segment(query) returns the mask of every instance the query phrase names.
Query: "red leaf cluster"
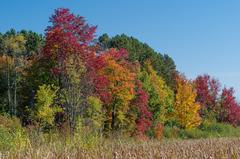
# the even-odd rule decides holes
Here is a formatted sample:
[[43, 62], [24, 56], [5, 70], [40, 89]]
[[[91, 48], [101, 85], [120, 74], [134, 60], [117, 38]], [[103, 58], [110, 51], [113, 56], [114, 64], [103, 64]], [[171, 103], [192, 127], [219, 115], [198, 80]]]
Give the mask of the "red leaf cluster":
[[211, 110], [215, 109], [214, 107], [216, 106], [217, 96], [220, 89], [220, 85], [218, 81], [214, 79], [213, 79], [208, 75], [204, 75], [202, 76], [198, 76], [194, 82], [195, 83], [195, 87], [197, 91], [197, 96], [196, 100], [204, 107]]
[[114, 49], [111, 49], [104, 52], [103, 52], [99, 55], [94, 56], [91, 60], [88, 61], [89, 73], [89, 81], [90, 79], [93, 83], [95, 90], [95, 92], [105, 104], [107, 104], [111, 102], [112, 96], [111, 91], [110, 93], [107, 87], [109, 85], [109, 81], [108, 76], [107, 76], [98, 72], [102, 71], [104, 68], [108, 67], [109, 58], [114, 60], [115, 61], [120, 65], [118, 66], [122, 66], [127, 69], [127, 65], [128, 67], [130, 65], [127, 59], [128, 55], [128, 54], [125, 49], [122, 49], [118, 51]]
[[136, 122], [136, 126], [137, 134], [138, 136], [143, 137], [145, 136], [147, 130], [149, 130], [152, 124], [152, 114], [148, 109], [148, 101], [149, 97], [147, 93], [142, 88], [142, 83], [139, 81], [137, 81], [136, 84], [137, 86], [136, 97], [132, 103], [132, 104], [136, 106], [139, 113], [139, 116]]
[[91, 27], [86, 23], [83, 17], [76, 16], [69, 11], [70, 10], [62, 8], [55, 10], [54, 14], [50, 19], [51, 24], [52, 22], [52, 26], [49, 26], [46, 30], [46, 44], [43, 51], [46, 58], [50, 58], [54, 61], [56, 66], [55, 70], [58, 69], [59, 71], [55, 71], [53, 70], [54, 73], [58, 73], [64, 70], [63, 61], [70, 55], [74, 54], [81, 57], [84, 63], [85, 62], [89, 59], [88, 58], [93, 52], [89, 46], [90, 43], [94, 37], [94, 35], [96, 28], [95, 26]]
[[233, 88], [227, 89], [228, 88], [224, 88], [222, 92], [221, 99], [222, 110], [222, 114], [220, 116], [222, 121], [231, 123], [232, 125], [236, 126], [240, 121], [240, 108], [237, 102], [236, 101], [234, 95], [233, 97], [234, 92]]

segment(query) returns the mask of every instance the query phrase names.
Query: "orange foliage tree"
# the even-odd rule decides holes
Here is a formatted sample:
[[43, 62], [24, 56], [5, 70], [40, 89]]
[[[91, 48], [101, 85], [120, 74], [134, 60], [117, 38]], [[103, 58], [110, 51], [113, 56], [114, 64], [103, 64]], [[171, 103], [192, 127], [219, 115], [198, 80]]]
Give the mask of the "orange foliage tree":
[[[133, 122], [127, 116], [130, 106], [130, 101], [134, 98], [135, 90], [134, 92], [135, 84], [135, 73], [129, 70], [127, 66], [129, 65], [126, 59], [127, 55], [125, 50], [116, 51], [115, 49], [111, 49], [101, 54], [98, 58], [100, 58], [103, 63], [99, 69], [98, 65], [97, 71], [97, 75], [99, 80], [95, 80], [95, 85], [97, 85], [99, 89], [97, 91], [104, 104], [107, 113], [106, 116], [107, 116], [106, 127], [109, 129], [114, 129], [121, 128], [125, 127]], [[106, 79], [103, 85], [101, 80], [101, 79]], [[99, 85], [102, 85], [100, 88]]]

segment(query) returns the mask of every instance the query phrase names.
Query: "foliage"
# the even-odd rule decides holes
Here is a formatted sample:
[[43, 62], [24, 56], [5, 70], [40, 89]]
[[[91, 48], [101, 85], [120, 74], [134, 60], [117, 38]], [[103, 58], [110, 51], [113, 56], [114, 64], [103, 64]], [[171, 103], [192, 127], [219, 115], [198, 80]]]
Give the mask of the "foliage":
[[21, 34], [16, 34], [18, 35], [13, 35], [5, 36], [3, 40], [3, 48], [7, 53], [7, 55], [11, 56], [15, 56], [21, 53], [25, 50], [25, 41], [26, 43], [25, 37]]
[[[128, 65], [126, 60], [124, 59], [126, 56], [126, 52], [123, 50], [117, 51], [113, 49], [105, 52], [98, 57], [102, 59], [104, 63], [103, 67], [99, 68], [97, 72], [99, 79], [105, 79], [106, 83], [98, 89], [98, 93], [100, 97], [104, 102], [104, 107], [106, 110], [106, 114], [107, 120], [106, 125], [108, 129], [123, 128], [132, 123], [127, 117], [127, 113], [129, 109], [130, 102], [134, 97], [134, 88], [135, 74], [129, 70], [126, 66]], [[102, 84], [100, 80], [96, 81], [97, 89]], [[105, 98], [105, 94], [107, 94], [108, 98]]]
[[220, 121], [227, 122], [235, 126], [237, 126], [239, 124], [240, 120], [240, 107], [236, 101], [236, 100], [233, 94], [234, 94], [234, 92], [233, 88], [227, 89], [228, 88], [224, 88], [221, 95], [221, 104], [219, 118]]
[[87, 119], [91, 120], [87, 122], [89, 122], [92, 123], [90, 124], [93, 129], [102, 130], [103, 126], [103, 124], [105, 120], [104, 114], [102, 106], [102, 101], [98, 98], [93, 96], [89, 96], [87, 99], [89, 107], [88, 107], [86, 111], [86, 115]]
[[164, 127], [161, 123], [158, 123], [155, 127], [155, 131], [154, 129], [156, 139], [160, 140], [161, 139], [163, 135]]
[[6, 61], [5, 61], [3, 65], [5, 79], [6, 79], [7, 86], [6, 91], [6, 97], [8, 102], [7, 104], [9, 108], [7, 113], [9, 113], [12, 115], [17, 115], [18, 105], [18, 97], [19, 81], [21, 80], [22, 72], [22, 71], [24, 67], [24, 59], [23, 55], [25, 51], [26, 50], [25, 45], [26, 40], [22, 34], [12, 32], [14, 33], [12, 34], [8, 34], [6, 33], [2, 40], [1, 51], [4, 60], [4, 56]]
[[31, 57], [29, 56], [31, 56], [37, 52], [41, 51], [39, 49], [42, 47], [44, 40], [43, 36], [31, 31], [23, 30], [21, 30], [20, 33], [24, 36], [26, 41], [25, 44], [26, 51], [25, 56]]
[[68, 9], [62, 8], [56, 10], [50, 19], [52, 26], [49, 26], [46, 31], [46, 43], [44, 47], [43, 52], [44, 56], [49, 58], [53, 61], [54, 65], [51, 69], [52, 73], [58, 78], [58, 85], [61, 89], [63, 98], [63, 104], [65, 108], [67, 116], [70, 126], [70, 131], [73, 132], [76, 124], [76, 117], [82, 114], [83, 107], [81, 107], [83, 95], [82, 96], [81, 84], [82, 78], [85, 71], [85, 67], [88, 61], [89, 55], [93, 54], [92, 49], [89, 45], [92, 41], [96, 28], [88, 25], [83, 17], [77, 16], [71, 13]]
[[62, 111], [60, 107], [56, 105], [55, 106], [55, 101], [58, 89], [58, 88], [52, 85], [41, 85], [43, 86], [39, 86], [39, 90], [37, 92], [35, 99], [36, 99], [35, 112], [35, 116], [36, 120], [40, 122], [43, 125], [41, 126], [52, 125], [54, 124], [55, 117], [55, 114]]
[[6, 116], [0, 116], [0, 151], [20, 151], [24, 150], [28, 147], [29, 143], [29, 140], [25, 130], [22, 127], [19, 120], [16, 118], [10, 118]]
[[152, 124], [152, 114], [148, 109], [148, 101], [149, 97], [147, 93], [142, 89], [142, 83], [139, 81], [136, 82], [137, 86], [136, 95], [132, 102], [131, 101], [131, 105], [133, 105], [137, 108], [138, 116], [136, 120], [136, 135], [140, 138], [144, 139], [147, 138], [146, 135], [147, 132], [150, 128]]
[[91, 27], [87, 24], [86, 23], [83, 17], [77, 16], [71, 13], [68, 9], [61, 8], [56, 10], [55, 9], [55, 13], [50, 19], [51, 24], [52, 22], [52, 26], [49, 26], [46, 31], [46, 44], [44, 47], [44, 53], [46, 56], [51, 58], [56, 64], [55, 68], [53, 68], [53, 73], [58, 74], [63, 71], [64, 71], [64, 61], [69, 55], [76, 54], [76, 56], [81, 56], [82, 59], [86, 60], [86, 59], [88, 55], [87, 54], [90, 50], [87, 46], [92, 40], [94, 36], [94, 33], [96, 29], [96, 27]]
[[70, 56], [64, 61], [65, 65], [65, 74], [62, 78], [62, 87], [61, 91], [62, 99], [62, 103], [64, 103], [65, 112], [67, 113], [67, 117], [70, 124], [70, 130], [72, 133], [75, 127], [77, 115], [78, 116], [82, 114], [81, 112], [83, 109], [81, 104], [83, 99], [81, 84], [82, 86], [82, 76], [83, 76], [85, 72], [85, 68], [81, 61], [79, 57], [73, 55], [71, 56]]
[[173, 91], [169, 88], [161, 77], [157, 75], [156, 71], [154, 71], [149, 61], [148, 61], [146, 62], [145, 63], [145, 67], [143, 71], [140, 75], [140, 78], [143, 83], [143, 89], [147, 91], [149, 94], [149, 110], [152, 112], [154, 120], [154, 124], [160, 123], [165, 124], [165, 122], [171, 119], [171, 113], [173, 109], [174, 99], [174, 95]]
[[165, 54], [165, 55], [158, 53], [145, 43], [140, 42], [140, 41], [133, 37], [130, 37], [124, 34], [120, 35], [117, 35], [111, 38], [106, 34], [103, 34], [103, 35], [99, 37], [99, 44], [103, 49], [112, 48], [122, 49], [123, 48], [127, 50], [129, 54], [129, 61], [134, 62], [138, 61], [143, 67], [145, 60], [150, 60], [155, 71], [157, 71], [158, 75], [162, 76], [163, 78], [170, 87], [174, 87], [174, 76], [173, 76], [176, 70], [176, 67], [174, 62], [171, 57]]
[[177, 87], [176, 85], [177, 90], [176, 95], [176, 99], [174, 107], [174, 115], [177, 120], [181, 126], [181, 127], [186, 128], [191, 128], [200, 125], [201, 121], [201, 119], [199, 115], [200, 106], [195, 100], [197, 95], [195, 91], [192, 86], [192, 83], [186, 79], [185, 78], [185, 77], [181, 75], [177, 75], [176, 77], [176, 81]]
[[202, 75], [204, 76], [199, 76], [195, 79], [194, 83], [197, 93], [196, 101], [200, 103], [201, 105], [201, 116], [207, 117], [210, 113], [214, 113], [212, 118], [216, 116], [215, 115], [217, 110], [217, 100], [218, 94], [220, 90], [220, 83], [216, 79], [212, 78], [208, 75]]
[[[2, 73], [1, 76], [2, 77], [0, 82], [4, 84], [5, 88], [0, 86], [1, 92], [0, 96], [4, 99], [2, 111], [6, 113], [10, 113], [13, 114], [18, 115], [23, 122], [26, 122], [30, 116], [27, 113], [28, 107], [26, 106], [33, 107], [34, 96], [33, 92], [36, 91], [39, 85], [36, 85], [31, 78], [34, 77], [36, 80], [43, 71], [38, 71], [41, 69], [35, 70], [29, 70], [32, 65], [33, 57], [41, 50], [41, 46], [43, 42], [43, 37], [34, 32], [30, 31], [23, 30], [17, 33], [13, 28], [2, 35], [0, 42], [0, 55], [3, 57], [7, 57], [8, 61], [0, 62], [5, 66], [2, 68], [0, 68]], [[35, 74], [35, 76], [30, 76], [31, 74]], [[10, 62], [10, 57], [12, 62]]]
[[[13, 82], [10, 81], [10, 77], [12, 77], [12, 74], [10, 70], [12, 70], [14, 65], [14, 61], [12, 57], [5, 55], [1, 55], [3, 56], [0, 56], [0, 89], [0, 98], [1, 112], [4, 113], [9, 113], [11, 112], [9, 103], [9, 99], [13, 99], [12, 98], [8, 98], [9, 96], [10, 88], [9, 84]], [[7, 79], [8, 76], [9, 78], [9, 80], [5, 80]]]
[[80, 146], [78, 147], [84, 150], [88, 150], [91, 149], [96, 148], [96, 147], [100, 141], [100, 139], [98, 133], [94, 132], [92, 132], [92, 130], [82, 124], [82, 120], [79, 118], [78, 117], [76, 124], [77, 122], [76, 127], [73, 139], [73, 142], [70, 138], [70, 143], [66, 143], [72, 145], [73, 147]]
[[176, 127], [165, 127], [164, 130], [164, 137], [168, 139], [174, 138], [189, 139], [194, 139], [209, 138], [213, 138], [232, 137], [239, 137], [240, 135], [239, 131], [240, 129], [239, 127], [234, 127], [231, 125], [224, 123], [219, 123], [215, 121], [204, 120], [198, 128], [182, 129], [180, 129]]
[[204, 123], [199, 127], [201, 128], [197, 128], [182, 130], [182, 131], [180, 135], [181, 138], [186, 138], [190, 139], [192, 138], [196, 139], [203, 138], [212, 138], [229, 137], [240, 137], [239, 128], [235, 128], [232, 126], [228, 124], [213, 122], [207, 123], [209, 124]]

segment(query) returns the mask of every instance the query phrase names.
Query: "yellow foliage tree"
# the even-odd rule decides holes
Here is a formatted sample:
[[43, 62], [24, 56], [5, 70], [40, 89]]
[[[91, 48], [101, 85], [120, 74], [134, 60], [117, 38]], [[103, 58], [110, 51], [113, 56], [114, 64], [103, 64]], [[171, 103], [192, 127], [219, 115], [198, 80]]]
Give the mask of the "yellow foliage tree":
[[197, 95], [193, 87], [192, 88], [192, 83], [186, 79], [183, 75], [177, 75], [176, 78], [176, 99], [174, 107], [174, 116], [175, 118], [183, 128], [191, 128], [200, 125], [201, 121], [201, 119], [199, 115], [200, 105], [200, 104], [195, 101]]
[[35, 98], [36, 99], [35, 112], [35, 118], [40, 122], [41, 126], [49, 125], [53, 125], [54, 123], [55, 115], [57, 112], [61, 112], [62, 110], [61, 108], [53, 104], [56, 97], [56, 95], [58, 88], [57, 88], [52, 85], [43, 85], [41, 86], [40, 86]]
[[98, 98], [93, 96], [89, 96], [88, 98], [87, 96], [88, 107], [86, 111], [86, 116], [89, 120], [90, 118], [91, 126], [92, 128], [96, 130], [100, 130], [100, 131], [102, 130], [105, 118], [103, 113], [104, 113], [102, 109], [102, 101]]

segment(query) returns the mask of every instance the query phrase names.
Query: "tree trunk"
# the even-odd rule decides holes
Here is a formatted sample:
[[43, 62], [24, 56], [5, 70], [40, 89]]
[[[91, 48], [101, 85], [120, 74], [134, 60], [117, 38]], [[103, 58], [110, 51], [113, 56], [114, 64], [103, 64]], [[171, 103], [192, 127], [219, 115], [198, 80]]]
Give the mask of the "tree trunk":
[[7, 73], [7, 83], [8, 89], [7, 87], [8, 101], [8, 105], [11, 111], [12, 114], [13, 110], [11, 96], [11, 89], [10, 74], [10, 68], [8, 60], [8, 56], [6, 56], [7, 70], [6, 75]]
[[17, 113], [17, 80], [18, 76], [17, 72], [16, 68], [17, 70], [18, 63], [17, 59], [14, 57], [13, 56], [14, 60], [14, 77], [13, 81], [14, 79], [13, 83], [13, 87], [14, 91], [13, 94], [14, 92], [13, 101], [13, 113], [12, 111], [13, 115], [16, 115]]
[[113, 131], [115, 128], [115, 106], [113, 106], [112, 114], [112, 118], [111, 127]]
[[17, 113], [17, 84], [16, 77], [17, 79], [16, 75], [16, 71], [15, 73], [14, 86], [14, 109], [13, 114], [16, 115]]

